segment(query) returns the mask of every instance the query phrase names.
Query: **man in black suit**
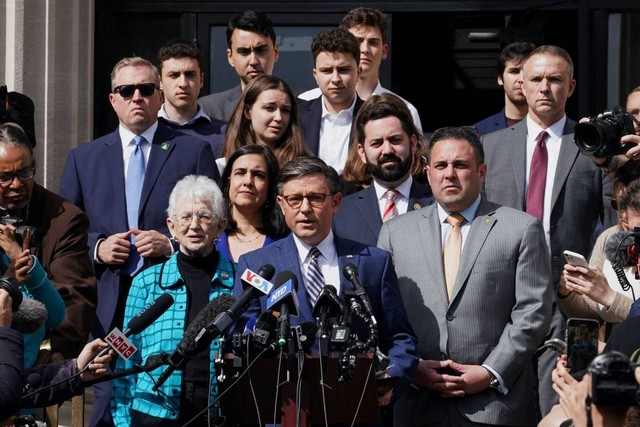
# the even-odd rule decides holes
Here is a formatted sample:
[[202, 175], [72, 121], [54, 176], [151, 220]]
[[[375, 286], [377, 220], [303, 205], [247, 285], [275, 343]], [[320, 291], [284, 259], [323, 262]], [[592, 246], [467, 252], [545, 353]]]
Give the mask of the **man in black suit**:
[[276, 43], [276, 35], [271, 20], [263, 13], [249, 10], [243, 12], [235, 17], [229, 22], [226, 33], [228, 46], [227, 57], [229, 64], [234, 68], [240, 79], [240, 84], [228, 90], [205, 96], [198, 101], [205, 113], [211, 118], [229, 122], [236, 105], [248, 83], [256, 77], [264, 74], [271, 75], [275, 63], [278, 59], [279, 49]]
[[410, 112], [403, 101], [395, 95], [388, 94], [373, 95], [363, 106], [356, 120], [354, 132], [358, 151], [362, 162], [373, 179], [371, 186], [345, 198], [340, 209], [334, 218], [333, 225], [336, 232], [343, 237], [369, 245], [377, 244], [379, 232], [383, 222], [408, 211], [415, 210], [434, 202], [429, 184], [419, 182], [412, 177], [412, 170], [424, 174], [417, 149], [423, 142], [422, 136], [415, 126]]
[[305, 142], [309, 150], [335, 169], [339, 174], [343, 171], [348, 154], [352, 124], [363, 101], [357, 96], [356, 87], [361, 72], [359, 67], [360, 47], [357, 38], [343, 27], [326, 29], [319, 33], [313, 41], [311, 47], [315, 65], [313, 75], [323, 95], [310, 101], [299, 100], [299, 116]]

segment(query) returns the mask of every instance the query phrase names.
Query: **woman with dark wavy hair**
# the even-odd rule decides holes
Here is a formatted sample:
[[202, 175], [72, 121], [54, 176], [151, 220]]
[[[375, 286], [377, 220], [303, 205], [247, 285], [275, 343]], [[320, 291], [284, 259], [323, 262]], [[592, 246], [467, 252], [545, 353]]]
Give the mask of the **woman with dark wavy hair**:
[[241, 255], [264, 246], [288, 234], [288, 230], [281, 212], [276, 202], [276, 189], [277, 177], [279, 169], [278, 162], [270, 149], [263, 145], [252, 144], [241, 147], [230, 156], [221, 178], [222, 191], [227, 205], [227, 210], [226, 214], [228, 221], [226, 229], [220, 236], [220, 240], [217, 245], [219, 251], [231, 261], [236, 262]]

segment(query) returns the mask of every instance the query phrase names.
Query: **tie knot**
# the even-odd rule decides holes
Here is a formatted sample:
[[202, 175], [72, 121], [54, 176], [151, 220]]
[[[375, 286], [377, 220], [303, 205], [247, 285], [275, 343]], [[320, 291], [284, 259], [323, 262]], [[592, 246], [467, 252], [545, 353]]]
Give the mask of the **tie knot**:
[[310, 253], [310, 259], [318, 259], [318, 258], [321, 254], [321, 252], [316, 248], [318, 247], [312, 247], [310, 250], [309, 255]]
[[139, 147], [143, 145], [146, 141], [146, 140], [143, 136], [139, 135], [138, 135], [134, 137], [132, 141], [136, 147]]
[[395, 201], [395, 200], [399, 194], [399, 192], [395, 189], [389, 189], [383, 194], [383, 198], [387, 200], [388, 202], [392, 202]]
[[464, 217], [461, 215], [457, 213], [447, 216], [446, 220], [450, 226], [454, 227], [459, 226], [465, 221]]
[[537, 143], [535, 144], [544, 144], [546, 140], [549, 135], [546, 131], [541, 131], [536, 138], [535, 142]]

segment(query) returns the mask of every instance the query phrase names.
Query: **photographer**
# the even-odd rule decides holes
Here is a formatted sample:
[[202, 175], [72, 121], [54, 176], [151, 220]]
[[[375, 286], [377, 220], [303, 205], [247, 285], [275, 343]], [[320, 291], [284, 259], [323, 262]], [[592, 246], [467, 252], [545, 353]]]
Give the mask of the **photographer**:
[[[50, 331], [52, 360], [60, 360], [79, 354], [87, 341], [97, 302], [96, 282], [88, 252], [87, 238], [88, 220], [85, 214], [71, 203], [35, 183], [35, 163], [32, 140], [23, 130], [34, 127], [28, 123], [32, 117], [14, 117], [10, 115], [13, 91], [6, 100], [2, 99], [0, 110], [0, 221], [0, 246], [8, 259], [6, 263], [19, 262], [24, 267], [29, 266], [28, 273], [33, 281], [49, 279], [64, 302], [65, 310], [62, 322]], [[24, 230], [26, 226], [34, 231], [34, 236], [40, 235], [39, 239], [34, 239], [23, 248], [18, 242], [23, 236], [19, 230]], [[60, 316], [59, 310], [49, 308], [51, 317]], [[10, 110], [3, 110], [7, 102]], [[24, 252], [31, 249], [31, 255]], [[7, 225], [18, 220], [13, 226]]]
[[90, 364], [87, 370], [71, 381], [63, 381], [60, 385], [49, 388], [26, 399], [22, 399], [26, 377], [33, 373], [37, 373], [42, 379], [42, 386], [50, 385], [70, 377], [77, 373], [98, 354], [100, 350], [106, 348], [107, 344], [100, 340], [96, 340], [86, 345], [77, 359], [63, 361], [41, 366], [37, 368], [23, 369], [23, 341], [20, 333], [10, 328], [12, 316], [12, 299], [6, 290], [0, 288], [0, 421], [14, 415], [19, 406], [26, 407], [40, 407], [62, 402], [72, 396], [81, 393], [82, 389], [81, 381], [90, 381], [106, 374], [109, 362], [114, 354], [112, 350], [108, 355], [97, 358], [94, 363]]

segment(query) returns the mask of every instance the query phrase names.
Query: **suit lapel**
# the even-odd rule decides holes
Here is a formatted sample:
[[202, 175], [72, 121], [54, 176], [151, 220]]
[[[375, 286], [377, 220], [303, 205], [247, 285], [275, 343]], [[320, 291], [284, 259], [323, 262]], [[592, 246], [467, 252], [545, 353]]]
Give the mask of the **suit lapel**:
[[338, 256], [339, 271], [340, 277], [340, 297], [344, 299], [344, 291], [348, 288], [352, 288], [352, 284], [345, 278], [342, 272], [346, 264], [351, 263], [355, 265], [360, 272], [360, 257], [359, 250], [353, 248], [353, 244], [334, 235], [337, 256]]
[[161, 124], [159, 124], [152, 143], [148, 163], [145, 172], [145, 177], [141, 196], [139, 212], [142, 213], [154, 186], [156, 184], [161, 171], [171, 153], [175, 148], [175, 144], [173, 141], [173, 132]]
[[123, 159], [123, 153], [122, 144], [118, 130], [111, 135], [113, 136], [105, 145], [105, 154], [104, 158], [107, 167], [105, 170], [110, 171], [109, 180], [111, 184], [113, 197], [113, 206], [118, 207], [122, 208], [117, 210], [118, 214], [122, 217], [120, 222], [124, 228], [122, 230], [129, 230], [128, 221], [126, 216], [125, 177]]
[[414, 179], [411, 187], [409, 200], [408, 203], [408, 211], [417, 210], [427, 206], [433, 203], [433, 199], [431, 190], [429, 186], [419, 183]]
[[317, 156], [319, 152], [319, 145], [320, 129], [322, 114], [322, 96], [321, 96], [310, 103], [308, 108], [307, 121], [306, 125], [307, 129], [307, 132], [305, 136], [305, 142], [312, 153]]
[[378, 203], [374, 186], [372, 184], [370, 187], [363, 191], [359, 197], [361, 198], [360, 203], [356, 204], [356, 207], [360, 214], [360, 217], [373, 234], [377, 236], [382, 225], [382, 219], [379, 210]]
[[526, 164], [527, 158], [526, 149], [527, 133], [526, 120], [522, 120], [511, 128], [511, 136], [510, 141], [506, 141], [505, 151], [505, 155], [511, 156], [512, 168], [515, 178], [515, 190], [517, 195], [517, 199], [520, 204], [520, 209], [524, 211], [526, 196]]
[[[425, 219], [418, 223], [418, 229], [423, 251], [425, 255], [424, 263], [416, 267], [422, 270], [421, 276], [433, 281], [439, 285], [435, 291], [446, 307], [448, 299], [446, 287], [446, 283], [443, 265], [442, 250], [441, 225], [439, 219], [436, 204], [433, 204], [425, 209], [420, 210]], [[423, 292], [432, 292], [432, 289], [423, 289]]]
[[580, 154], [578, 148], [573, 142], [574, 122], [568, 119], [567, 120], [563, 132], [559, 156], [554, 178], [551, 203], [551, 211], [553, 211], [555, 204], [564, 185], [570, 173], [575, 162]]
[[456, 281], [451, 298], [453, 302], [463, 287], [488, 236], [496, 221], [493, 215], [496, 205], [489, 203], [484, 199], [482, 199], [475, 218], [472, 223], [468, 234], [466, 238], [461, 258], [461, 263], [456, 277]]

